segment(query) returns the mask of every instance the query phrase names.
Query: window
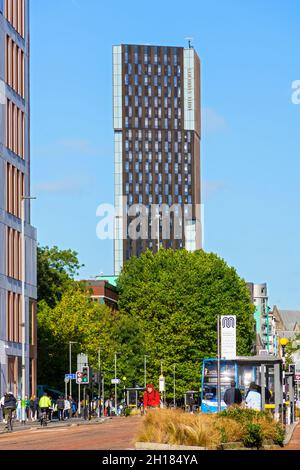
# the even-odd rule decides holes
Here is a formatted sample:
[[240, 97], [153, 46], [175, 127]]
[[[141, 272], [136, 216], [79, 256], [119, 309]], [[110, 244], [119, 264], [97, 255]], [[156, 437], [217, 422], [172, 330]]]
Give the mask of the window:
[[7, 163], [6, 168], [6, 211], [10, 213], [19, 218], [21, 218], [21, 199], [24, 192], [24, 174], [11, 164]]
[[24, 38], [25, 36], [25, 0], [5, 0], [5, 7], [4, 11], [5, 17], [10, 23], [17, 32]]
[[125, 74], [124, 81], [125, 81], [125, 85], [128, 85], [129, 83], [129, 79], [128, 74]]
[[6, 320], [7, 329], [6, 333], [7, 341], [11, 342], [20, 343], [22, 338], [22, 333], [21, 324], [22, 314], [21, 295], [8, 291], [7, 295], [7, 299]]
[[21, 243], [21, 233], [7, 226], [6, 233], [6, 253], [7, 251], [6, 260], [6, 272], [7, 276], [13, 278], [17, 280], [21, 280], [22, 271], [21, 258], [22, 260], [21, 252], [22, 248]]
[[128, 65], [128, 74], [131, 75], [132, 73], [132, 65], [130, 62]]
[[6, 115], [6, 147], [20, 157], [24, 159], [25, 157], [25, 114], [11, 101], [7, 98]]
[[134, 79], [134, 85], [137, 86], [139, 82], [138, 81], [138, 76], [139, 75], [135, 74]]
[[18, 94], [23, 98], [25, 97], [25, 56], [23, 50], [17, 46], [17, 45], [7, 34], [6, 39], [6, 49], [5, 72], [5, 80], [8, 85]]
[[129, 99], [128, 95], [125, 95], [125, 106], [128, 106], [129, 104]]

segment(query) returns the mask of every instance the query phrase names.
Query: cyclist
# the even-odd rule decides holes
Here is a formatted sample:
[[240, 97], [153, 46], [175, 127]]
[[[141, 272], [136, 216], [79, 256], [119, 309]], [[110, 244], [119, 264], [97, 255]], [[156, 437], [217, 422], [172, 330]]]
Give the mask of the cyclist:
[[[11, 427], [11, 420], [13, 416], [13, 412], [17, 409], [16, 408], [17, 401], [12, 392], [8, 392], [4, 397], [4, 402], [3, 411], [5, 422], [7, 422]], [[7, 420], [6, 418], [7, 416]]]
[[45, 392], [43, 396], [40, 398], [39, 403], [39, 407], [41, 411], [42, 415], [42, 420], [43, 418], [43, 414], [45, 414], [47, 421], [47, 417], [49, 413], [49, 409], [52, 405], [51, 399], [48, 396], [46, 392]]

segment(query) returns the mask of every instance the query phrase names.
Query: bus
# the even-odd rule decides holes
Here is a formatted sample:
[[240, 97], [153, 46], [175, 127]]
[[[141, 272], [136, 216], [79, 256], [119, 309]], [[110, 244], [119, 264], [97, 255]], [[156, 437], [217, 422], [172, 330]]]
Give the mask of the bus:
[[[240, 364], [235, 360], [220, 360], [221, 392], [221, 410], [225, 409], [226, 405], [223, 399], [225, 390], [230, 387], [231, 380], [235, 381], [241, 392], [243, 397], [244, 397], [251, 381], [256, 381], [256, 366], [249, 364]], [[201, 382], [201, 412], [218, 412], [217, 387], [217, 370], [218, 362], [216, 358], [203, 359]]]

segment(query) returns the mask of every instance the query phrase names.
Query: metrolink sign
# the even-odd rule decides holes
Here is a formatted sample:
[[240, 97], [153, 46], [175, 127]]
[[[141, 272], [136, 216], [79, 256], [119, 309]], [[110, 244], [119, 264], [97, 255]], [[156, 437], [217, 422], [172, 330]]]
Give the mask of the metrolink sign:
[[236, 359], [236, 315], [231, 315], [229, 316], [221, 316], [221, 358], [228, 359]]

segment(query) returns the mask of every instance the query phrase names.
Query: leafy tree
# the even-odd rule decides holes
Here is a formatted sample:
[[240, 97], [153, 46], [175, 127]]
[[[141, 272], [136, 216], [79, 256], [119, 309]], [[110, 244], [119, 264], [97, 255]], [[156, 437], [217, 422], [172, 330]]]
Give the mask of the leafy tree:
[[157, 254], [147, 251], [138, 258], [131, 258], [125, 265], [118, 281], [120, 292], [119, 305], [121, 314], [131, 317], [143, 331], [145, 336], [149, 379], [157, 385], [162, 361], [164, 375], [167, 379], [167, 389], [171, 398], [173, 387], [173, 365], [176, 364], [177, 390], [182, 396], [185, 391], [199, 388], [200, 360], [205, 357], [215, 357], [217, 350], [217, 315], [237, 315], [237, 351], [239, 355], [251, 354], [254, 338], [254, 310], [246, 284], [237, 274], [234, 268], [229, 267], [226, 262], [214, 254], [201, 251], [191, 253], [184, 250], [173, 251], [161, 249]]
[[105, 375], [106, 387], [114, 376], [114, 352], [122, 353], [118, 357], [118, 375], [127, 377], [126, 386], [133, 384], [136, 379], [136, 371], [143, 362], [142, 356], [144, 340], [137, 324], [130, 318], [121, 316], [119, 312], [113, 312], [107, 306], [99, 304], [93, 301], [80, 284], [72, 283], [63, 294], [61, 299], [53, 309], [44, 301], [39, 302], [38, 318], [39, 342], [38, 346], [39, 362], [39, 383], [48, 384], [59, 389], [63, 388], [63, 381], [65, 373], [69, 371], [69, 341], [77, 342], [73, 345], [74, 360], [77, 353], [83, 352], [88, 354], [90, 366], [98, 371], [98, 352], [100, 347], [102, 364], [102, 370]]
[[38, 301], [44, 300], [49, 306], [53, 308], [61, 298], [63, 293], [72, 283], [79, 270], [83, 266], [79, 264], [77, 252], [70, 250], [59, 250], [59, 248], [55, 246], [51, 248], [39, 246], [37, 252], [37, 265], [38, 287]]

